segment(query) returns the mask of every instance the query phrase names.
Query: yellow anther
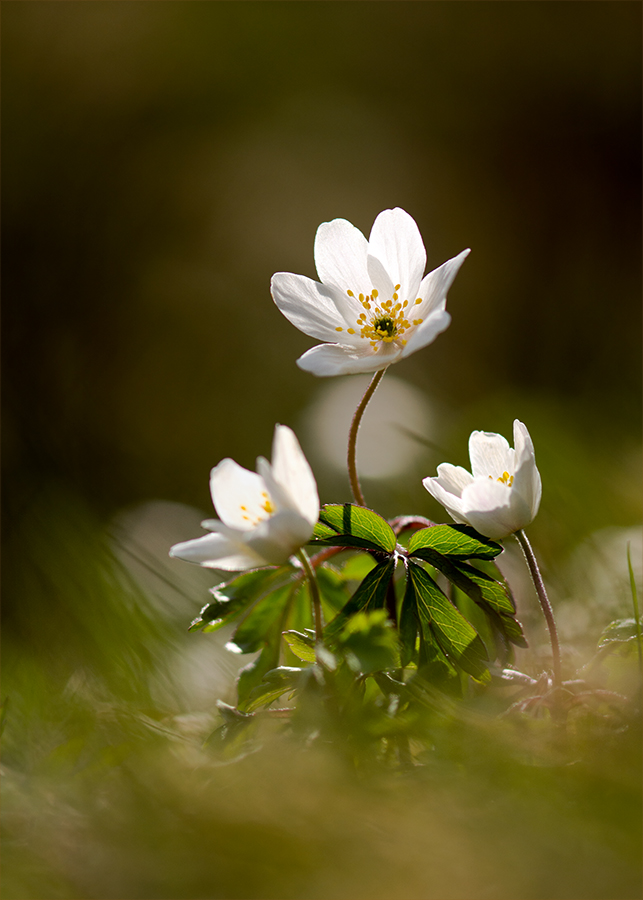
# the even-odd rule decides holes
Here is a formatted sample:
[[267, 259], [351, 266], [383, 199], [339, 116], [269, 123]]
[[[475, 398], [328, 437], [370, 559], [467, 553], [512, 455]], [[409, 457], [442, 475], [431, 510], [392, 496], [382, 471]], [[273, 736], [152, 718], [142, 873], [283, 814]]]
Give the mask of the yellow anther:
[[347, 331], [347, 333], [351, 334], [355, 334], [355, 330], [352, 328], [348, 328]]
[[364, 302], [364, 295], [365, 294], [361, 293], [359, 295], [359, 300], [362, 302]]
[[415, 300], [415, 304], [417, 305], [422, 303], [422, 298], [418, 298]]
[[407, 343], [407, 341], [408, 340], [404, 339], [403, 338], [401, 342], [404, 347]]
[[393, 293], [393, 300], [398, 300], [398, 295], [397, 293]]
[[378, 294], [378, 292], [375, 288], [374, 290], [373, 288], [372, 295], [373, 298], [377, 298]]
[[354, 297], [354, 294], [352, 290], [348, 289], [347, 292], [348, 296]]
[[401, 285], [399, 284], [395, 285], [395, 286], [394, 290], [397, 291], [400, 289]]
[[402, 308], [406, 308], [407, 304], [408, 306], [408, 302], [406, 299], [403, 304]]
[[334, 329], [339, 332], [343, 331], [343, 328], [338, 326]]
[[514, 476], [505, 471], [502, 476], [497, 479], [498, 482], [505, 484], [512, 487]]

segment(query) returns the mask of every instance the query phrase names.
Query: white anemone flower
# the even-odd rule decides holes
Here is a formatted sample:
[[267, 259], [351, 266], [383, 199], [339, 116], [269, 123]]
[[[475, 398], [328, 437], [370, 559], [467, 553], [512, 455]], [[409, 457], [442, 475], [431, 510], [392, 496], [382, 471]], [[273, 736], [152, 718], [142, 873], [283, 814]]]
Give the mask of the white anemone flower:
[[240, 571], [267, 565], [282, 565], [310, 539], [319, 515], [319, 500], [315, 478], [293, 431], [286, 426], [277, 425], [275, 429], [271, 464], [263, 458], [257, 458], [257, 473], [245, 469], [229, 458], [223, 460], [211, 471], [210, 486], [213, 503], [220, 518], [203, 521], [201, 525], [212, 533], [196, 539], [174, 545], [170, 551], [170, 555], [211, 568], [227, 571]]
[[501, 539], [521, 530], [532, 522], [538, 512], [542, 491], [541, 478], [536, 465], [533, 444], [526, 426], [516, 419], [513, 426], [515, 450], [502, 435], [474, 430], [469, 439], [469, 449], [472, 473], [461, 467], [445, 463], [438, 466], [438, 476], [424, 479], [423, 484], [432, 496], [441, 503], [457, 523], [471, 525], [480, 533], [492, 539]]
[[397, 208], [382, 211], [375, 219], [368, 242], [360, 230], [341, 217], [322, 224], [317, 231], [314, 248], [315, 264], [321, 283], [293, 273], [277, 273], [272, 277], [271, 290], [275, 303], [288, 320], [306, 334], [324, 342], [303, 354], [297, 362], [301, 368], [318, 376], [328, 376], [379, 371], [428, 345], [450, 325], [451, 317], [445, 310], [447, 292], [469, 250], [465, 250], [424, 277], [426, 253], [417, 224], [405, 210]]

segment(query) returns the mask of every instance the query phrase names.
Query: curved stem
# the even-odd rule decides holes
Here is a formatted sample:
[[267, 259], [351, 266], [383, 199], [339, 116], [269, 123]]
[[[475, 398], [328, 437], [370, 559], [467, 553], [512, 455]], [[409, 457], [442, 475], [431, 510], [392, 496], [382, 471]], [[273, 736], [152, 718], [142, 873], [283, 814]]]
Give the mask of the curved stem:
[[552, 608], [547, 596], [542, 577], [532, 548], [523, 530], [515, 531], [515, 536], [522, 548], [549, 630], [553, 660], [553, 673], [554, 687], [561, 687], [562, 681], [559, 641]]
[[385, 372], [387, 368], [384, 368], [375, 373], [354, 414], [349, 433], [347, 458], [349, 479], [352, 492], [356, 504], [362, 506], [366, 505], [357, 474], [356, 461], [356, 451], [357, 435], [360, 423], [366, 407]]
[[296, 554], [302, 563], [309, 584], [312, 602], [315, 627], [315, 637], [317, 643], [321, 643], [323, 639], [323, 628], [321, 606], [321, 601], [317, 579], [314, 570], [306, 553], [303, 548]]

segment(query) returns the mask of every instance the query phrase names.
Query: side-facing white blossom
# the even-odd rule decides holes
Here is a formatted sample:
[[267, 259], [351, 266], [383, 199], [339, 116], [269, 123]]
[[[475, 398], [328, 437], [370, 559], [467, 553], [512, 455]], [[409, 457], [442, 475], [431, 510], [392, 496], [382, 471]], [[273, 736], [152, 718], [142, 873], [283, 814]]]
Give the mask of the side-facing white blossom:
[[314, 254], [316, 267], [321, 283], [293, 273], [277, 273], [272, 277], [271, 290], [275, 303], [288, 320], [306, 334], [324, 342], [306, 352], [297, 362], [301, 368], [319, 376], [327, 376], [378, 371], [428, 345], [450, 325], [451, 317], [445, 310], [447, 293], [469, 250], [465, 250], [424, 277], [426, 253], [416, 221], [401, 208], [380, 212], [373, 225], [369, 240], [347, 220], [339, 218], [320, 225], [315, 238]]
[[275, 429], [271, 464], [263, 458], [257, 458], [257, 472], [251, 472], [227, 457], [211, 470], [210, 486], [213, 503], [220, 519], [205, 520], [201, 525], [212, 533], [196, 539], [174, 545], [169, 555], [212, 568], [228, 571], [239, 571], [267, 565], [282, 565], [309, 540], [319, 515], [319, 500], [315, 478], [293, 431], [286, 426], [277, 425]]
[[473, 526], [480, 533], [492, 539], [501, 539], [526, 527], [536, 516], [541, 498], [542, 488], [540, 475], [536, 466], [533, 444], [526, 426], [516, 419], [513, 425], [515, 450], [502, 435], [474, 430], [469, 439], [469, 451], [472, 471], [447, 463], [439, 464], [437, 477], [430, 477], [423, 480], [424, 487], [441, 503], [456, 522]]

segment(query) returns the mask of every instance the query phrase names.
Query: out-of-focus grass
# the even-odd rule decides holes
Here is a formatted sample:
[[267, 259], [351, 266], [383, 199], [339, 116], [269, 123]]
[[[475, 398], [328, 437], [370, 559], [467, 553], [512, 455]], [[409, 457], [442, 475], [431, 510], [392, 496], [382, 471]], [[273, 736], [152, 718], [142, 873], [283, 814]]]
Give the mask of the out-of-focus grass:
[[[364, 747], [298, 742], [281, 722], [267, 722], [239, 758], [203, 741], [218, 723], [212, 710], [191, 712], [177, 679], [173, 652], [178, 644], [165, 620], [129, 579], [111, 552], [108, 539], [85, 509], [57, 493], [51, 505], [43, 496], [36, 522], [29, 515], [30, 557], [19, 578], [8, 558], [10, 584], [24, 597], [23, 633], [13, 628], [4, 653], [4, 695], [9, 697], [4, 733], [4, 831], [3, 896], [9, 900], [48, 898], [281, 898], [406, 898], [521, 900], [597, 898], [631, 900], [640, 890], [640, 735], [635, 720], [576, 715], [566, 736], [553, 729], [548, 717], [497, 718], [503, 703], [498, 697], [472, 698], [462, 706], [427, 709], [413, 746], [417, 764], [405, 770], [387, 766]], [[50, 615], [42, 616], [48, 598]]]

